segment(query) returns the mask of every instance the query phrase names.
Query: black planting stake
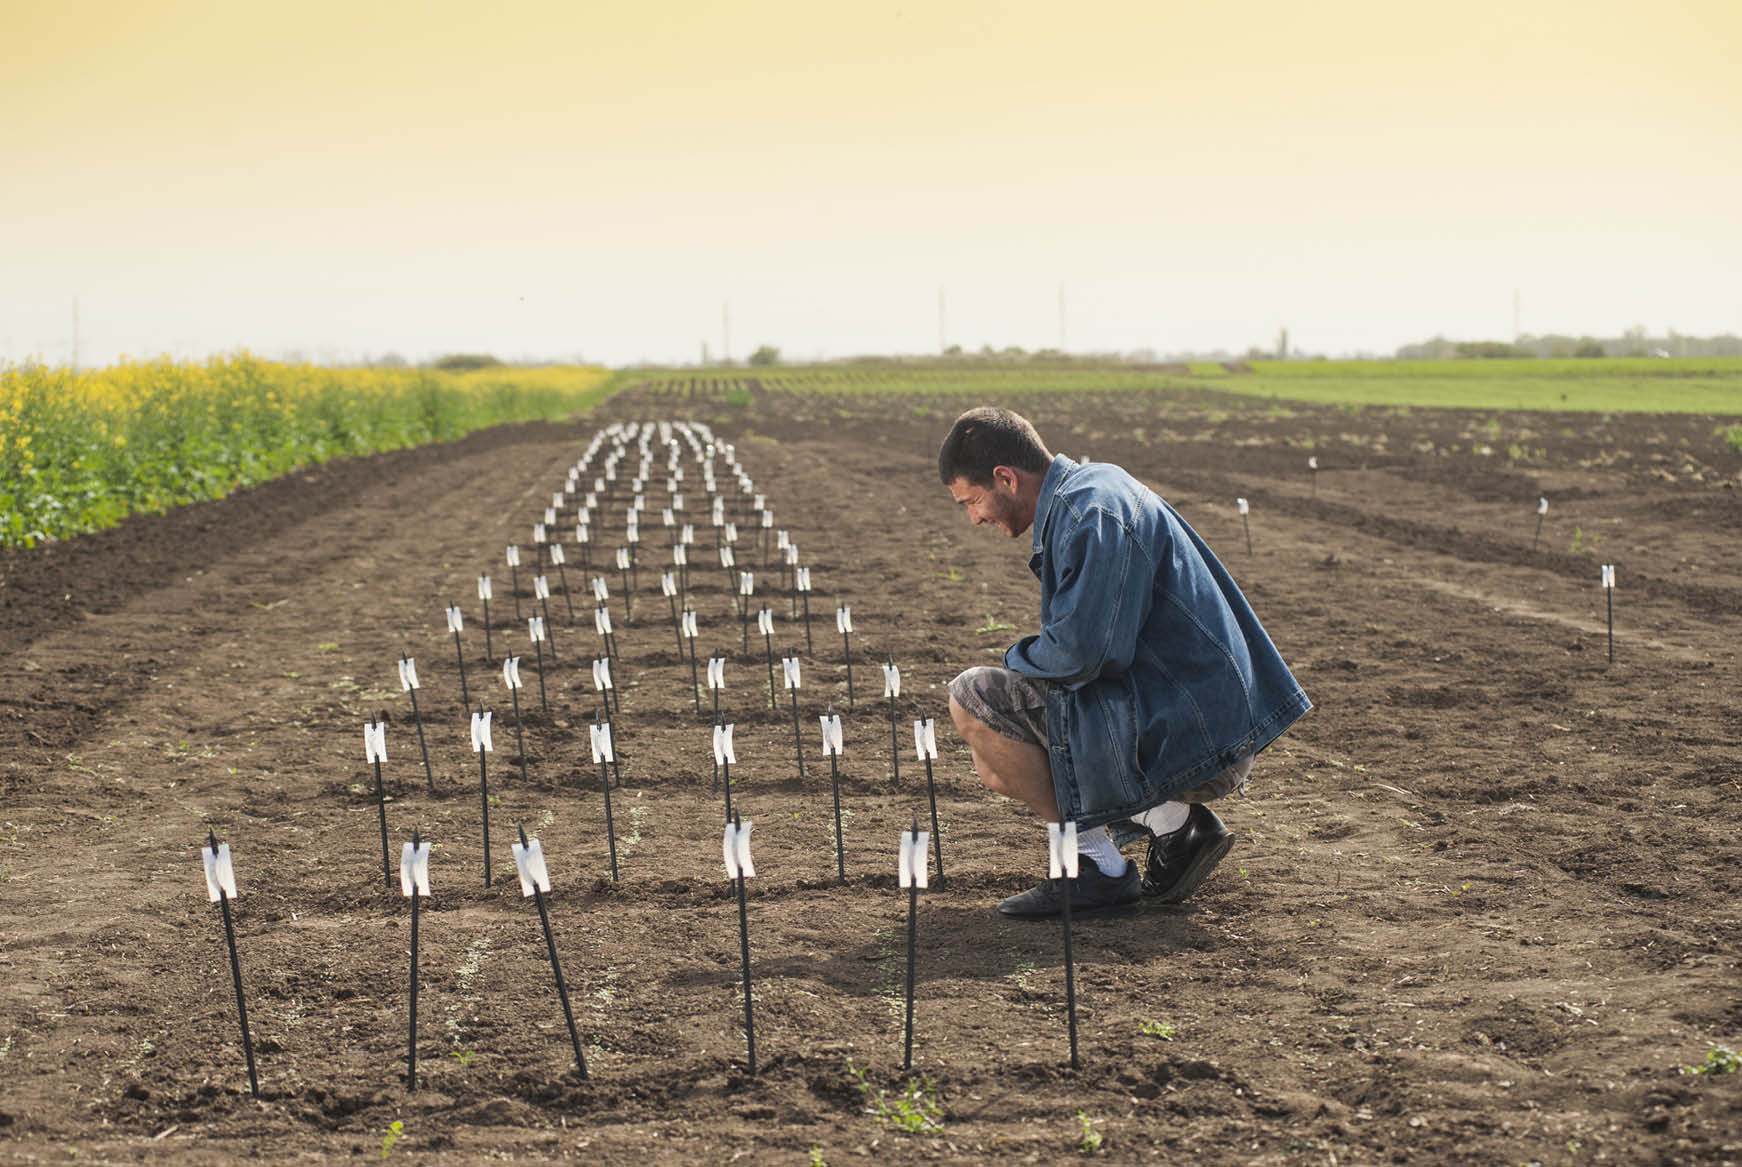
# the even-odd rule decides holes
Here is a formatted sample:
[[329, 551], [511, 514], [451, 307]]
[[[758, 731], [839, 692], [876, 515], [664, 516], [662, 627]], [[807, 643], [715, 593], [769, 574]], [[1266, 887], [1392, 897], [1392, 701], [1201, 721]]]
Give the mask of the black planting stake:
[[620, 574], [620, 585], [624, 591], [625, 609], [625, 623], [633, 623], [632, 604], [632, 589], [629, 576], [630, 558], [627, 547], [619, 549], [618, 562]]
[[1249, 556], [1253, 554], [1253, 550], [1249, 522], [1249, 505], [1246, 499], [1240, 497], [1237, 501], [1237, 508], [1241, 517]]
[[695, 647], [695, 613], [686, 607], [683, 617], [689, 634], [680, 640], [680, 650], [682, 645], [682, 640], [687, 640], [689, 660], [692, 677], [692, 694], [697, 715], [700, 714], [699, 694], [700, 690]]
[[822, 720], [825, 752], [830, 758], [838, 874], [838, 882], [845, 884], [844, 852], [838, 759], [842, 746], [839, 716], [833, 713], [832, 704], [829, 713]]
[[683, 654], [683, 639], [677, 603], [675, 579], [671, 573], [666, 573], [662, 578], [662, 587], [668, 599], [672, 624], [679, 651], [680, 658]]
[[554, 634], [554, 627], [549, 617], [548, 602], [549, 591], [547, 586], [539, 589], [542, 593], [539, 598], [543, 620], [544, 639], [548, 641], [551, 648], [551, 657], [554, 664], [558, 659], [558, 651]]
[[429, 790], [432, 795], [437, 794], [429, 760], [417, 697], [419, 685], [415, 670], [415, 661], [406, 653], [402, 653], [400, 665], [402, 685], [410, 697], [423, 765]]
[[783, 667], [791, 700], [798, 778], [802, 782], [805, 776], [805, 769], [797, 699], [799, 672], [799, 662], [796, 654], [792, 653], [783, 658]]
[[[538, 910], [556, 985], [576, 1059], [579, 1076], [583, 1079], [588, 1078], [588, 1071], [573, 1015], [567, 988], [555, 946], [542, 889], [536, 879], [530, 885]], [[530, 853], [531, 848], [523, 824], [519, 826], [522, 854]]]
[[575, 624], [575, 619], [569, 586], [566, 581], [565, 559], [560, 553], [560, 545], [553, 545], [553, 560], [559, 572], [559, 581], [567, 611], [568, 620], [571, 626]]
[[772, 649], [772, 629], [773, 625], [772, 612], [764, 605], [759, 611], [758, 616], [759, 627], [764, 636], [769, 686], [770, 707], [772, 711], [778, 711], [777, 691], [774, 676]]
[[941, 832], [938, 819], [933, 764], [935, 756], [935, 728], [930, 718], [915, 722], [916, 750], [925, 767], [932, 829], [931, 838], [936, 850], [936, 871], [939, 888], [946, 884], [941, 849]]
[[1547, 497], [1540, 497], [1536, 513], [1537, 519], [1533, 541], [1533, 554], [1538, 548], [1542, 529], [1548, 506]]
[[619, 880], [618, 860], [615, 844], [613, 812], [611, 794], [612, 784], [608, 766], [614, 759], [614, 749], [609, 721], [600, 725], [596, 712], [591, 730], [594, 757], [600, 767], [602, 782], [611, 868], [613, 883]]
[[504, 678], [506, 686], [510, 689], [514, 713], [519, 764], [524, 786], [529, 786], [521, 716], [518, 704], [518, 689], [521, 685], [518, 669], [519, 657], [505, 659], [504, 668]]
[[[531, 637], [535, 645], [537, 674], [539, 682], [541, 710], [548, 713], [549, 709], [546, 693], [542, 647], [545, 641], [548, 625], [534, 620]], [[553, 661], [555, 656], [553, 644]]]
[[748, 858], [748, 841], [741, 833], [743, 829], [736, 813], [730, 817], [734, 830], [740, 832], [739, 859], [734, 865], [737, 869], [735, 881], [739, 911], [748, 1065], [749, 1076], [755, 1076], [757, 1071], [754, 1032], [750, 954], [748, 938], [746, 885], [747, 873], [742, 861]]
[[408, 850], [402, 856], [402, 883], [411, 899], [411, 924], [407, 1080], [407, 1091], [417, 1090], [416, 1066], [417, 1060], [417, 1009], [419, 985], [419, 927], [421, 904], [421, 883], [417, 878], [422, 844], [419, 830], [414, 826], [413, 838]]
[[1070, 1064], [1073, 1069], [1081, 1069], [1078, 1048], [1074, 964], [1072, 948], [1072, 925], [1071, 904], [1075, 887], [1075, 878], [1071, 873], [1077, 862], [1075, 851], [1074, 830], [1068, 835], [1055, 824], [1049, 824], [1049, 833], [1056, 832], [1054, 843], [1061, 872], [1062, 894], [1062, 924], [1070, 1050]]
[[902, 865], [910, 869], [905, 872], [908, 894], [905, 1035], [903, 1073], [910, 1072], [912, 1064], [912, 1056], [915, 984], [917, 896], [924, 874], [925, 856], [917, 853], [920, 834], [915, 813], [909, 843], [911, 863]]
[[847, 688], [850, 712], [856, 709], [855, 703], [850, 642], [851, 628], [851, 607], [838, 607], [836, 613], [837, 627], [843, 637], [843, 651], [846, 670]]
[[815, 652], [812, 639], [811, 620], [808, 603], [810, 588], [809, 568], [805, 568], [803, 576], [803, 587], [798, 590], [802, 601], [802, 611], [806, 642], [806, 654], [811, 655]]
[[493, 664], [492, 630], [489, 611], [489, 599], [487, 595], [482, 598], [483, 614], [483, 624], [486, 637], [486, 650], [485, 661]]
[[[253, 1046], [248, 1022], [228, 892], [220, 879], [211, 879], [208, 884], [215, 886], [224, 924], [251, 1093], [257, 1100], [260, 1096]], [[219, 875], [223, 875], [222, 866], [228, 858], [227, 846], [221, 854], [214, 830], [208, 829], [208, 845], [211, 858], [209, 863]]]
[[388, 859], [387, 828], [385, 813], [385, 797], [381, 766], [384, 754], [385, 730], [385, 713], [377, 713], [377, 719], [370, 722], [367, 731], [375, 735], [375, 744], [368, 749], [373, 765], [377, 797], [379, 826], [381, 841], [384, 882], [390, 890], [392, 885]]
[[472, 721], [472, 733], [473, 745], [478, 754], [480, 778], [480, 787], [484, 873], [484, 883], [488, 889], [492, 884], [492, 873], [488, 814], [489, 803], [486, 754], [493, 751], [489, 725], [490, 715], [480, 703]]
[[1608, 639], [1608, 664], [1614, 664], [1614, 636], [1613, 599], [1615, 580], [1614, 568], [1612, 564], [1602, 566], [1601, 572], [1602, 584], [1606, 598]]
[[889, 703], [888, 711], [891, 736], [894, 783], [899, 786], [900, 782], [898, 737], [896, 725], [896, 699], [899, 688], [899, 673], [891, 659], [886, 658], [885, 673], [885, 688]]
[[741, 613], [742, 639], [742, 650], [746, 655], [748, 651], [748, 624], [749, 618], [748, 599], [752, 593], [753, 586], [751, 573], [745, 573], [741, 579], [739, 593]]
[[521, 610], [517, 576], [518, 560], [518, 550], [515, 546], [509, 548], [508, 562], [511, 569], [511, 590], [514, 603], [516, 624], [522, 623], [523, 617]]
[[460, 638], [460, 632], [462, 621], [460, 610], [456, 604], [451, 603], [448, 610], [449, 622], [454, 637], [460, 682], [462, 687], [462, 703], [463, 711], [469, 712], [470, 704], [465, 672], [463, 651]]

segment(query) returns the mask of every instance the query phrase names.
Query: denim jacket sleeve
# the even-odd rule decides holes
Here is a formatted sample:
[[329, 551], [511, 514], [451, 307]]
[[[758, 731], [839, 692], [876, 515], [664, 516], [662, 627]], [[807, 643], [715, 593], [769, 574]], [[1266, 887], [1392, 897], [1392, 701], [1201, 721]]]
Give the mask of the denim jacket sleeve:
[[1074, 690], [1105, 676], [1120, 676], [1130, 669], [1140, 632], [1150, 615], [1156, 566], [1148, 557], [1146, 545], [1123, 527], [1122, 517], [1094, 504], [1081, 511], [1057, 516], [1069, 524], [1047, 543], [1056, 578], [1042, 614], [1043, 625], [1039, 635], [1021, 639], [1006, 652], [1006, 668]]

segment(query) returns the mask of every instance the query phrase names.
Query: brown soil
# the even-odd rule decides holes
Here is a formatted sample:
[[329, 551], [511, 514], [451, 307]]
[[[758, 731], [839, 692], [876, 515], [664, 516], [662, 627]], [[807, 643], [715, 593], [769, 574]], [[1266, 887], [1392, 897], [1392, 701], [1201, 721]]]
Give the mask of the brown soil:
[[[726, 406], [717, 381], [689, 395], [627, 393], [574, 425], [508, 427], [455, 444], [334, 465], [98, 536], [0, 558], [0, 1149], [14, 1157], [213, 1162], [244, 1156], [380, 1156], [390, 1123], [404, 1124], [389, 1156], [658, 1162], [959, 1161], [1057, 1162], [1078, 1152], [1085, 1114], [1111, 1160], [1288, 1163], [1732, 1163], [1742, 1160], [1742, 1076], [1682, 1075], [1714, 1042], [1742, 1047], [1738, 840], [1742, 717], [1735, 704], [1742, 625], [1742, 464], [1714, 438], [1715, 419], [1330, 409], [1152, 392], [1019, 399], [1058, 450], [1121, 463], [1160, 490], [1219, 549], [1319, 708], [1258, 762], [1248, 799], [1222, 805], [1239, 845], [1191, 902], [1076, 926], [1082, 1069], [1069, 1069], [1059, 927], [1004, 922], [992, 904], [1045, 872], [1037, 823], [981, 789], [945, 715], [943, 683], [1034, 625], [1036, 596], [1021, 543], [967, 525], [934, 476], [934, 448], [961, 399], [788, 398], [754, 385], [749, 407]], [[757, 824], [749, 901], [759, 1074], [745, 1062], [736, 904], [722, 875], [706, 716], [697, 717], [654, 571], [641, 571], [634, 623], [624, 622], [616, 573], [623, 787], [613, 793], [622, 881], [609, 880], [598, 774], [589, 757], [593, 628], [558, 616], [547, 715], [528, 667], [522, 781], [506, 693], [484, 657], [473, 578], [496, 576], [497, 651], [521, 649], [501, 548], [529, 531], [589, 437], [610, 419], [706, 419], [730, 439], [816, 575], [802, 698], [806, 778], [796, 777], [789, 711], [770, 712], [762, 645], [744, 656], [718, 568], [695, 572], [705, 649], [729, 649], [726, 706], [737, 727], [736, 805]], [[937, 775], [947, 881], [920, 899], [915, 1061], [942, 1107], [942, 1129], [906, 1135], [866, 1111], [877, 1091], [900, 1091], [905, 898], [894, 882], [897, 834], [926, 803], [906, 721], [943, 719]], [[417, 826], [437, 845], [421, 934], [420, 1091], [403, 1089], [409, 905], [384, 889], [361, 723], [387, 709], [393, 849]], [[249, 1098], [219, 912], [206, 901], [197, 848], [209, 824], [234, 847], [241, 892], [235, 918], [264, 1099]], [[517, 822], [542, 838], [554, 882], [550, 913], [592, 1074], [577, 1078], [534, 906], [520, 897], [507, 846]], [[483, 886], [477, 782], [442, 607], [463, 604], [469, 684], [495, 708], [493, 888]], [[835, 885], [828, 771], [814, 718], [848, 700], [832, 611], [853, 605], [856, 695], [842, 764], [848, 882]], [[394, 656], [416, 655], [436, 796], [428, 793]], [[904, 669], [899, 785], [876, 663], [888, 655]], [[1617, 563], [1615, 664], [1608, 664], [1599, 563]], [[804, 644], [781, 600], [776, 648]], [[1252, 502], [1249, 554], [1234, 498]], [[1535, 545], [1537, 496], [1552, 504]]]

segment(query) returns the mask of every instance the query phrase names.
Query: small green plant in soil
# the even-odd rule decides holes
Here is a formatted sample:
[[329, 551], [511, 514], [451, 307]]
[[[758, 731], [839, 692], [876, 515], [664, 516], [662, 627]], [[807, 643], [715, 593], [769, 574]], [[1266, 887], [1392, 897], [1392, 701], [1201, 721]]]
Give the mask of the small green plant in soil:
[[966, 577], [952, 564], [946, 572], [941, 572], [935, 573], [937, 578], [945, 580], [949, 582], [962, 582]]
[[983, 625], [974, 630], [976, 635], [982, 635], [1004, 631], [1013, 630], [1014, 626], [996, 620], [992, 615], [988, 614]]
[[1723, 438], [1732, 451], [1742, 453], [1742, 425], [1732, 425], [1720, 431]]
[[1103, 1146], [1103, 1135], [1095, 1129], [1094, 1123], [1084, 1110], [1079, 1109], [1076, 1115], [1080, 1128], [1080, 1136], [1077, 1149], [1080, 1154], [1093, 1155], [1101, 1153]]
[[1714, 1075], [1735, 1073], [1742, 1070], [1742, 1055], [1727, 1047], [1713, 1043], [1710, 1047], [1704, 1061], [1700, 1065], [1682, 1067], [1682, 1074]]
[[1176, 1031], [1174, 1024], [1168, 1021], [1146, 1020], [1140, 1025], [1140, 1033], [1145, 1036], [1155, 1037], [1164, 1040], [1173, 1040]]
[[404, 1131], [403, 1122], [399, 1120], [394, 1120], [389, 1125], [382, 1139], [380, 1153], [380, 1158], [385, 1160], [389, 1155], [402, 1136]]
[[886, 1091], [873, 1087], [867, 1079], [868, 1068], [855, 1066], [849, 1059], [848, 1068], [856, 1080], [860, 1092], [868, 1100], [867, 1111], [884, 1124], [909, 1134], [915, 1134], [943, 1129], [943, 1112], [932, 1084], [923, 1077], [907, 1080], [899, 1095], [891, 1099]]

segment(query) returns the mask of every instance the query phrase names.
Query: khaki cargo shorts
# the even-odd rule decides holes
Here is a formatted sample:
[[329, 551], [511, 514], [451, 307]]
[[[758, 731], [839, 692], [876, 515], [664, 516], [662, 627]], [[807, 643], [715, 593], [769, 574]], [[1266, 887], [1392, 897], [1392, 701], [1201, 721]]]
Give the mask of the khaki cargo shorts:
[[[966, 712], [1001, 736], [1046, 749], [1046, 683], [998, 666], [978, 666], [959, 673], [948, 685], [950, 695]], [[1174, 800], [1187, 803], [1212, 802], [1244, 788], [1253, 763], [1250, 754], [1203, 784], [1176, 796]]]

